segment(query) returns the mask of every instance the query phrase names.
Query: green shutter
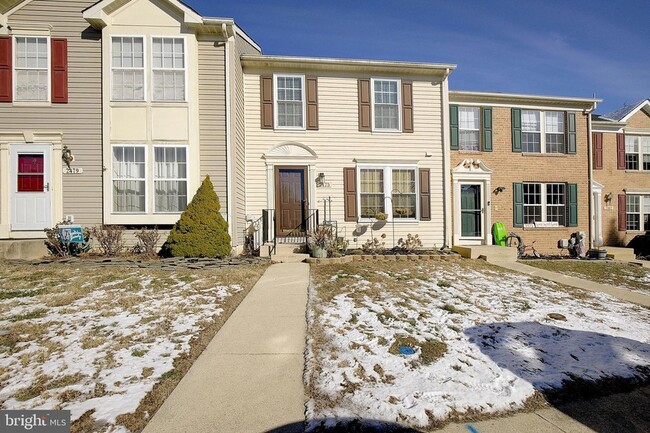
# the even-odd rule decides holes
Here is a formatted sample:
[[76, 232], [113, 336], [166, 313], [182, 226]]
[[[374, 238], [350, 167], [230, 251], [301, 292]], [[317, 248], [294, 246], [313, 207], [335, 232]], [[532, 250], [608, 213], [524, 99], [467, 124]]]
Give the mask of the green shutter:
[[568, 227], [578, 227], [578, 191], [577, 184], [568, 184]]
[[516, 108], [512, 108], [512, 152], [522, 152], [522, 136], [521, 113], [521, 109]]
[[513, 211], [514, 209], [513, 218], [513, 227], [523, 227], [524, 222], [523, 209], [524, 202], [523, 201], [523, 183], [513, 183]]
[[483, 151], [488, 152], [492, 152], [493, 148], [492, 143], [493, 143], [492, 120], [492, 107], [482, 107], [482, 123]]
[[451, 150], [459, 150], [459, 124], [458, 105], [450, 105], [450, 120], [451, 142]]
[[573, 112], [569, 112], [567, 115], [567, 144], [568, 142], [567, 151], [568, 154], [576, 154], [577, 150], [576, 122], [576, 114]]

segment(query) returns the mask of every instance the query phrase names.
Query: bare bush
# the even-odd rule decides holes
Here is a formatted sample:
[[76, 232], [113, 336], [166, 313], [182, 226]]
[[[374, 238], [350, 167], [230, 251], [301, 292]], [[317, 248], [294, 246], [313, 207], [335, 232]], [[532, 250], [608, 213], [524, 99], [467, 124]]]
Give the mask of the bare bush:
[[124, 227], [115, 225], [103, 225], [98, 227], [92, 227], [91, 233], [98, 243], [103, 255], [109, 257], [117, 256], [124, 248], [124, 243], [123, 236], [125, 229]]
[[134, 252], [145, 256], [150, 258], [157, 256], [157, 246], [160, 239], [160, 235], [156, 226], [152, 229], [143, 228], [139, 231], [134, 233], [134, 234], [138, 241], [134, 248]]

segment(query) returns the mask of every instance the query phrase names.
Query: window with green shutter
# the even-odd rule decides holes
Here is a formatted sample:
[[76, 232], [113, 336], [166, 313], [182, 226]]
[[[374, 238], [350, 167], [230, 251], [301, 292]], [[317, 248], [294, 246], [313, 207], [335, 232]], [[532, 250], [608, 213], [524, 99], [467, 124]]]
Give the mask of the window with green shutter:
[[482, 150], [486, 152], [492, 152], [493, 148], [493, 143], [492, 120], [492, 107], [482, 107]]
[[577, 184], [570, 183], [568, 186], [568, 227], [578, 227], [578, 191]]
[[513, 227], [523, 227], [524, 222], [523, 213], [523, 207], [524, 203], [523, 194], [523, 183], [513, 183]]
[[522, 134], [521, 113], [521, 109], [516, 108], [512, 108], [511, 112], [512, 120], [512, 152], [522, 152]]
[[459, 126], [458, 105], [450, 105], [450, 117], [451, 147], [450, 145], [451, 150], [459, 150]]

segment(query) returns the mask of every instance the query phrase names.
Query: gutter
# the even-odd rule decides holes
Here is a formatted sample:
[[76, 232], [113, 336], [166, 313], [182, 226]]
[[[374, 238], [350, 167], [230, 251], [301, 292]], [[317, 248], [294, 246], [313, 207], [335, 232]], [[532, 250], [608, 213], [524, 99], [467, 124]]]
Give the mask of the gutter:
[[598, 102], [594, 101], [591, 108], [582, 112], [587, 115], [588, 129], [587, 131], [588, 135], [588, 183], [589, 205], [589, 248], [593, 249], [595, 245], [595, 240], [598, 235], [595, 231], [595, 206], [601, 204], [597, 203], [594, 203], [593, 192], [593, 164], [592, 121], [591, 114], [597, 107]]
[[443, 236], [443, 247], [451, 248], [453, 243], [452, 222], [452, 212], [453, 204], [450, 165], [451, 165], [451, 159], [449, 111], [449, 85], [448, 78], [452, 70], [448, 68], [444, 79], [442, 83], [442, 111], [441, 115], [443, 124], [442, 131], [443, 175], [443, 207], [444, 211]]
[[[224, 48], [225, 56], [225, 111], [226, 117], [225, 121], [226, 145], [226, 191], [227, 211], [228, 231], [231, 238], [231, 246], [234, 240], [233, 234], [232, 189], [233, 185], [232, 181], [232, 166], [231, 157], [232, 153], [231, 144], [231, 120], [230, 67], [230, 61], [231, 39], [228, 35]], [[226, 35], [225, 30], [226, 24], [222, 22], [222, 29]]]

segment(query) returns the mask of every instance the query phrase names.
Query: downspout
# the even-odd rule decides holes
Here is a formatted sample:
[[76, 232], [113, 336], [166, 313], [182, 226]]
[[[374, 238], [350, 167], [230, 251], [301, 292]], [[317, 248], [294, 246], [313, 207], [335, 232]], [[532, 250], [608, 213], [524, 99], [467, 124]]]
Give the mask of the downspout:
[[595, 238], [597, 235], [595, 232], [595, 205], [593, 197], [593, 160], [592, 137], [592, 124], [591, 113], [597, 108], [597, 102], [594, 102], [592, 108], [588, 110], [585, 110], [585, 114], [589, 117], [587, 119], [588, 131], [587, 129], [588, 137], [588, 182], [589, 204], [589, 248], [593, 249], [595, 245]]
[[231, 157], [232, 153], [231, 146], [231, 105], [230, 82], [230, 37], [227, 32], [226, 24], [222, 22], [222, 32], [226, 38], [225, 47], [225, 110], [226, 117], [225, 121], [226, 145], [226, 192], [228, 232], [231, 238], [231, 245], [235, 246], [234, 243], [238, 241], [234, 238], [233, 227], [233, 220], [232, 181], [232, 164]]
[[451, 211], [453, 204], [451, 201], [451, 190], [452, 188], [450, 176], [450, 146], [449, 139], [450, 135], [449, 112], [449, 91], [448, 78], [451, 71], [447, 67], [445, 77], [442, 83], [442, 111], [441, 115], [442, 121], [442, 141], [443, 163], [443, 197], [444, 219], [443, 227], [444, 233], [444, 242], [443, 247], [447, 247], [451, 248], [451, 238], [452, 218]]

